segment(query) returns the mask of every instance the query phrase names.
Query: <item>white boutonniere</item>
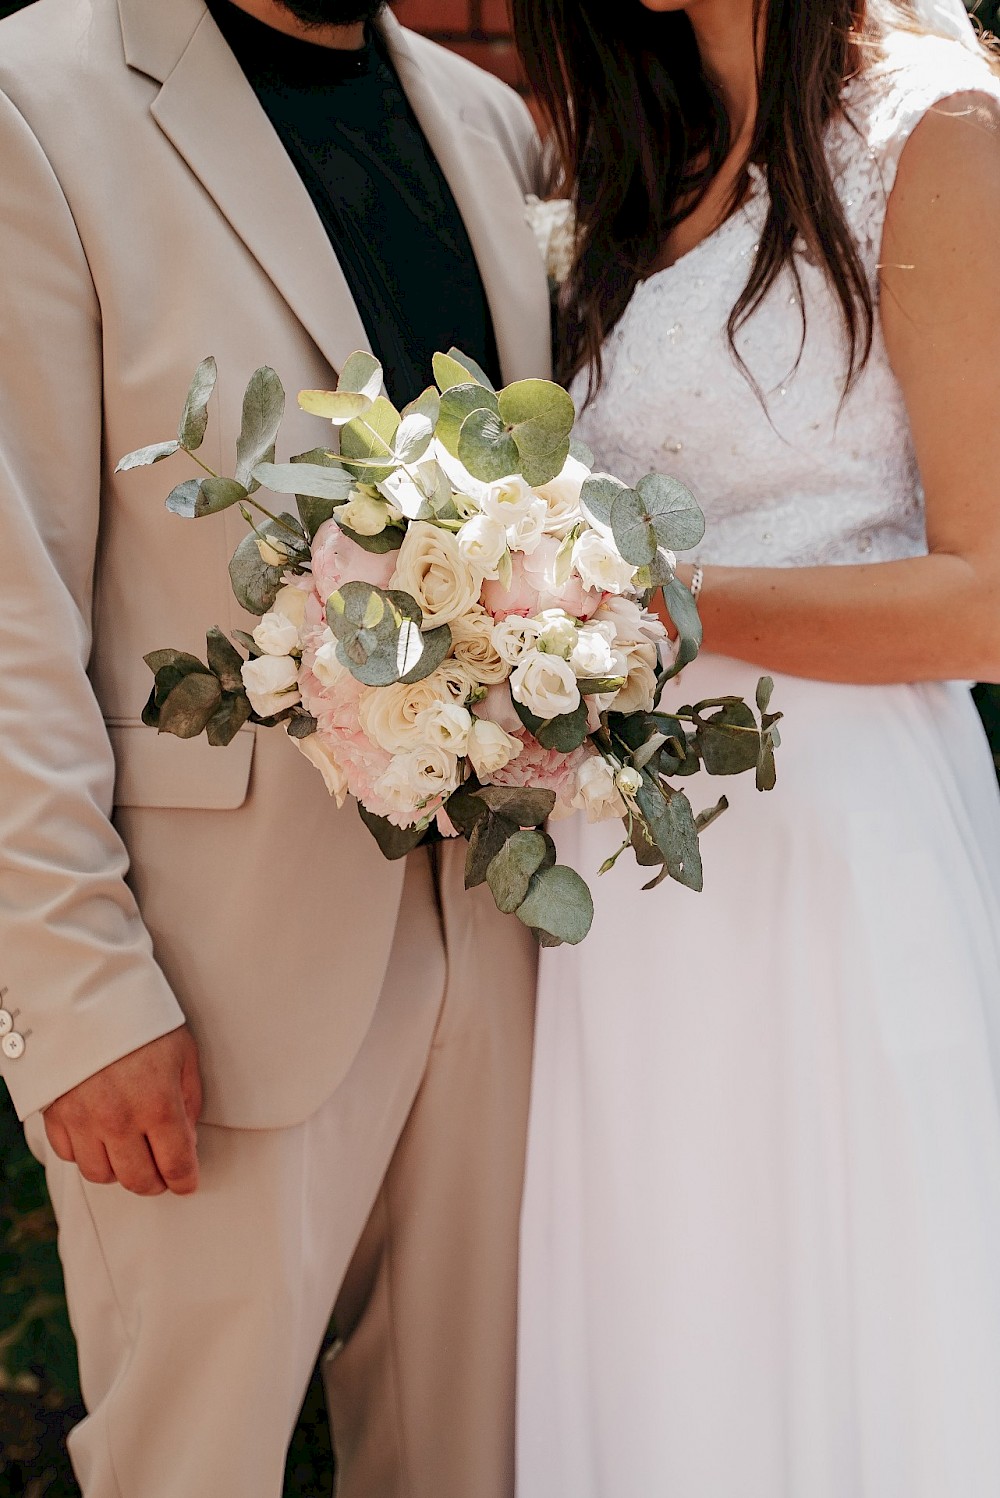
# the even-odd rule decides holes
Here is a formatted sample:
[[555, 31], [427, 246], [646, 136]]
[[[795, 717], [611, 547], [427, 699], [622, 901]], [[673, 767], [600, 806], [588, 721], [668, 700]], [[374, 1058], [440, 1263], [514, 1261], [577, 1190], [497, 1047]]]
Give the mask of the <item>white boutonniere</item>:
[[572, 268], [576, 245], [576, 218], [573, 202], [566, 198], [543, 200], [530, 194], [526, 200], [525, 209], [526, 219], [534, 234], [551, 284], [557, 288], [566, 281]]

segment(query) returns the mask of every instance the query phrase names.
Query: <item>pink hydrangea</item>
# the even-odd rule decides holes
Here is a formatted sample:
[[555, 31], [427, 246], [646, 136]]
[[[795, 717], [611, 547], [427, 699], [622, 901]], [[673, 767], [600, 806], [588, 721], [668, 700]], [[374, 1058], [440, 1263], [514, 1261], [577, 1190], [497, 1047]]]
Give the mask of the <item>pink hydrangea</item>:
[[344, 583], [350, 581], [361, 581], [386, 589], [396, 568], [397, 554], [394, 550], [382, 554], [366, 551], [340, 528], [334, 518], [320, 526], [312, 543], [312, 571], [316, 589], [323, 602]]
[[491, 783], [498, 785], [550, 789], [556, 793], [557, 800], [556, 815], [569, 815], [573, 812], [572, 799], [577, 789], [578, 770], [596, 751], [585, 745], [567, 754], [545, 749], [525, 729], [513, 736], [520, 740], [524, 746], [521, 754], [491, 775]]

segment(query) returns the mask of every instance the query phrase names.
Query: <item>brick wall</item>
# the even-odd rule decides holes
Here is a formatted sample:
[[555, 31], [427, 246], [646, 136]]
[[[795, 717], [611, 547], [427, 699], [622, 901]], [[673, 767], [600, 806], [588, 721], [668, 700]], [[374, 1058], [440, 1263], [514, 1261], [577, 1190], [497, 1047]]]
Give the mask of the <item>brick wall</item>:
[[511, 43], [506, 0], [394, 0], [393, 9], [402, 23], [439, 41], [523, 91], [523, 81], [517, 56]]

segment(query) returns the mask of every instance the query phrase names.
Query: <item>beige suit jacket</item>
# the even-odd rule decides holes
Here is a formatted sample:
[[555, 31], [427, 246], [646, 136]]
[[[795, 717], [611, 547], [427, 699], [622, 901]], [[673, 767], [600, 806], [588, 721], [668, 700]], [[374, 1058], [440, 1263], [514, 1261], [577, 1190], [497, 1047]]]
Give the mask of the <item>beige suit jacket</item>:
[[[153, 734], [138, 721], [150, 685], [142, 654], [166, 644], [203, 652], [206, 627], [245, 625], [231, 595], [225, 564], [244, 526], [236, 514], [190, 524], [167, 513], [162, 500], [186, 461], [115, 477], [120, 454], [171, 434], [191, 371], [210, 352], [221, 369], [205, 460], [230, 472], [245, 380], [259, 363], [272, 363], [289, 389], [329, 386], [338, 365], [367, 339], [338, 264], [305, 189], [201, 0], [42, 0], [0, 26], [0, 991], [24, 1048], [0, 1067], [22, 1117], [118, 1058], [189, 1019], [201, 1046], [208, 1122], [260, 1128], [305, 1119], [343, 1079], [372, 1020], [396, 923], [403, 867], [385, 863], [352, 808], [337, 814], [316, 772], [276, 733], [243, 731], [227, 750]], [[505, 380], [548, 374], [548, 303], [544, 271], [523, 215], [523, 195], [538, 188], [539, 143], [524, 104], [502, 84], [387, 18], [382, 23], [401, 81], [455, 194], [476, 251], [494, 318]], [[292, 404], [279, 457], [314, 446], [323, 434]]]

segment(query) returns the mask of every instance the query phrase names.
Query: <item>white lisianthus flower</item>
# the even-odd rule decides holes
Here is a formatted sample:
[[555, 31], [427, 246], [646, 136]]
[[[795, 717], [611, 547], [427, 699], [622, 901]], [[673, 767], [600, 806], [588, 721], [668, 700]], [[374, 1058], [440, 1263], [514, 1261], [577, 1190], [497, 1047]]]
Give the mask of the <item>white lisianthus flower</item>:
[[595, 754], [585, 760], [577, 772], [576, 790], [572, 798], [572, 806], [585, 812], [588, 822], [594, 823], [624, 815], [626, 810], [624, 803], [615, 783], [615, 777], [610, 767], [600, 754]]
[[391, 586], [410, 594], [423, 610], [423, 627], [429, 630], [457, 619], [479, 601], [481, 580], [461, 554], [456, 537], [440, 527], [424, 522], [414, 522], [409, 526], [400, 549]]
[[579, 705], [581, 698], [575, 674], [568, 662], [558, 657], [535, 650], [528, 653], [513, 670], [510, 680], [510, 686], [513, 697], [539, 718], [547, 719], [574, 711]]
[[354, 490], [346, 503], [338, 508], [334, 515], [338, 524], [360, 535], [368, 537], [381, 534], [392, 519], [402, 513], [397, 509], [391, 510], [389, 505], [383, 500], [375, 498], [358, 490]]
[[304, 625], [308, 592], [302, 588], [292, 585], [286, 585], [278, 589], [273, 606], [273, 612], [282, 615], [293, 623], [300, 633]]
[[317, 651], [313, 664], [313, 673], [324, 688], [335, 688], [349, 670], [340, 660], [337, 653], [338, 643], [332, 631], [327, 629], [322, 643]]
[[614, 711], [624, 713], [652, 710], [659, 664], [659, 658], [656, 646], [648, 642], [640, 642], [623, 651], [615, 651], [615, 670], [611, 674], [626, 676], [626, 682], [613, 699]]
[[456, 788], [459, 781], [459, 763], [457, 757], [441, 748], [425, 746], [397, 755], [375, 783], [374, 791], [399, 815], [416, 821], [427, 803]]
[[546, 533], [562, 538], [582, 519], [581, 494], [583, 484], [590, 475], [590, 470], [578, 460], [569, 456], [560, 474], [546, 484], [538, 487], [535, 492], [545, 501], [547, 508]]
[[578, 628], [575, 620], [564, 611], [559, 609], [548, 609], [535, 616], [539, 629], [536, 648], [547, 653], [569, 659], [577, 643]]
[[467, 754], [479, 779], [486, 780], [496, 771], [502, 768], [521, 753], [524, 746], [522, 742], [508, 734], [498, 724], [488, 720], [476, 718], [473, 722], [468, 738]]
[[572, 666], [578, 677], [595, 678], [605, 677], [613, 674], [614, 658], [612, 647], [614, 636], [613, 626], [592, 623], [582, 627], [578, 632], [574, 648], [569, 658]]
[[487, 687], [506, 680], [510, 669], [509, 665], [497, 652], [493, 644], [494, 620], [483, 607], [477, 606], [451, 624], [453, 654], [456, 661], [465, 667], [477, 684]]
[[348, 792], [347, 775], [337, 760], [328, 743], [316, 732], [303, 738], [294, 737], [292, 741], [303, 755], [321, 772], [328, 792], [336, 799], [338, 807], [344, 807]]
[[540, 632], [537, 620], [516, 615], [509, 615], [494, 625], [492, 632], [492, 643], [498, 655], [509, 666], [513, 667], [529, 652], [535, 650]]
[[480, 513], [466, 522], [458, 533], [457, 540], [460, 553], [468, 565], [484, 579], [498, 579], [498, 564], [508, 548], [507, 531], [502, 522], [489, 515]]
[[268, 655], [278, 657], [290, 655], [300, 644], [299, 630], [293, 622], [283, 614], [276, 611], [272, 611], [263, 615], [253, 632], [253, 639], [259, 650]]
[[411, 684], [400, 682], [384, 687], [368, 688], [361, 694], [358, 710], [360, 726], [370, 741], [391, 754], [400, 754], [419, 748], [424, 740], [418, 724], [419, 714], [436, 703], [456, 703], [463, 707], [475, 685], [469, 672], [459, 661], [447, 660], [428, 677]]
[[466, 752], [473, 721], [472, 716], [466, 708], [454, 702], [437, 701], [418, 713], [415, 726], [421, 735], [422, 744], [444, 749], [457, 756], [463, 756]]
[[521, 516], [507, 525], [506, 534], [508, 545], [511, 551], [530, 554], [537, 550], [544, 534], [548, 512], [545, 502], [537, 498], [533, 498]]
[[[422, 486], [403, 470], [397, 470], [377, 485], [379, 490], [398, 514], [410, 520], [414, 520], [427, 503], [427, 497]], [[343, 511], [338, 511], [338, 518]]]
[[289, 656], [263, 655], [257, 659], [244, 662], [240, 672], [253, 710], [261, 717], [271, 717], [298, 703], [302, 699], [298, 686], [298, 663]]
[[625, 647], [644, 642], [660, 644], [669, 640], [667, 630], [658, 617], [643, 608], [635, 600], [623, 597], [606, 597], [591, 619], [593, 623], [602, 623], [613, 626], [616, 646]]
[[631, 588], [635, 569], [621, 558], [613, 544], [595, 530], [586, 530], [576, 541], [573, 548], [573, 566], [585, 585], [605, 593], [620, 594]]
[[535, 493], [520, 476], [512, 476], [488, 485], [480, 501], [482, 512], [503, 524], [505, 528], [514, 525], [524, 517], [537, 502]]

